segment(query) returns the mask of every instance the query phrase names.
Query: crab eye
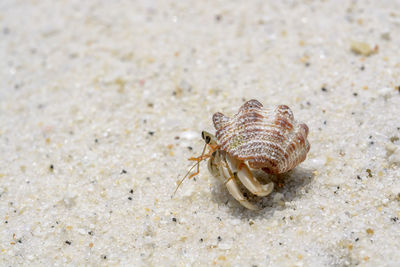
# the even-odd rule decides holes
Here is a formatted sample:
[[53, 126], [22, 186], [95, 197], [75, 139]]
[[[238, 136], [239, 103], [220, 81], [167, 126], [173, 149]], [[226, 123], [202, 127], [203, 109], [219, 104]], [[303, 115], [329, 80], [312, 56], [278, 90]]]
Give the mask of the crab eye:
[[207, 143], [205, 144], [209, 144], [211, 141], [211, 137], [209, 133], [205, 131], [202, 131], [202, 139]]

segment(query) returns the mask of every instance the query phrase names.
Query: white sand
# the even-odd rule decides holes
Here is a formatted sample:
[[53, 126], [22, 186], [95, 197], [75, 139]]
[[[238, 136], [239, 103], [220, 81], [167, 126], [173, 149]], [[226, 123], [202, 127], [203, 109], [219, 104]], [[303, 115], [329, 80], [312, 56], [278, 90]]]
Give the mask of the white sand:
[[[1, 0], [0, 8], [0, 265], [9, 266], [91, 265], [178, 266], [230, 265], [235, 266], [400, 266], [400, 92], [400, 1], [146, 1], [17, 1]], [[245, 210], [228, 193], [225, 187], [210, 175], [204, 163], [199, 177], [183, 184], [174, 198], [170, 199], [178, 175], [184, 174], [190, 165], [186, 158], [200, 154], [203, 144], [199, 134], [203, 130], [213, 131], [211, 115], [218, 110], [232, 116], [244, 101], [255, 97], [267, 107], [285, 103], [291, 107], [296, 118], [309, 124], [311, 149], [306, 161], [286, 176], [286, 180], [269, 196], [261, 200], [266, 207], [257, 213]], [[379, 46], [378, 53], [366, 57], [350, 51], [353, 41], [368, 43], [372, 47]]]

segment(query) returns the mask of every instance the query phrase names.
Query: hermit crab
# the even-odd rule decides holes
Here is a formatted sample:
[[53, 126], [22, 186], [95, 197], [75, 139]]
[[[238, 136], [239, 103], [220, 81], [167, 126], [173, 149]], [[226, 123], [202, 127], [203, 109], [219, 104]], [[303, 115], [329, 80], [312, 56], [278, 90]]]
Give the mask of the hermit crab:
[[[231, 118], [226, 116], [219, 112], [215, 113], [212, 119], [216, 131], [215, 136], [203, 130], [202, 137], [205, 143], [202, 153], [199, 157], [189, 159], [197, 162], [178, 184], [175, 193], [185, 178], [191, 178], [199, 174], [199, 165], [201, 161], [208, 159], [208, 170], [215, 177], [221, 178], [230, 193], [240, 204], [249, 209], [256, 210], [257, 206], [249, 201], [241, 189], [239, 182], [251, 193], [257, 196], [266, 196], [271, 193], [274, 187], [273, 181], [263, 185], [253, 174], [253, 170], [260, 169], [269, 174], [279, 174], [289, 171], [305, 160], [310, 147], [307, 137], [309, 129], [306, 124], [297, 122], [294, 118], [293, 113], [287, 105], [280, 105], [273, 109], [264, 108], [260, 102], [254, 99], [246, 102], [240, 107], [238, 113]], [[196, 166], [198, 171], [188, 175]], [[207, 145], [210, 152], [205, 153]]]

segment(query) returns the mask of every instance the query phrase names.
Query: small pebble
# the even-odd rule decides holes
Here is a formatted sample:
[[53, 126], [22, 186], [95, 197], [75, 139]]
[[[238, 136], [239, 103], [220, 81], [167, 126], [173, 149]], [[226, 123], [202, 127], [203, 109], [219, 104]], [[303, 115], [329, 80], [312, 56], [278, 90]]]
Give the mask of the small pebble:
[[385, 32], [381, 34], [381, 38], [384, 40], [389, 41], [391, 40], [391, 37], [389, 32]]
[[383, 88], [382, 88], [378, 90], [378, 94], [384, 98], [384, 99], [388, 99], [390, 97], [393, 90], [394, 89], [389, 87], [385, 87]]
[[83, 235], [87, 233], [86, 232], [84, 229], [80, 228], [79, 229], [78, 227], [77, 232]]
[[392, 136], [391, 138], [390, 136], [390, 140], [393, 144], [394, 143], [400, 139], [398, 136]]
[[355, 41], [351, 42], [351, 51], [356, 54], [358, 55], [369, 56], [378, 52], [378, 46], [375, 46], [373, 49], [368, 43], [362, 42]]

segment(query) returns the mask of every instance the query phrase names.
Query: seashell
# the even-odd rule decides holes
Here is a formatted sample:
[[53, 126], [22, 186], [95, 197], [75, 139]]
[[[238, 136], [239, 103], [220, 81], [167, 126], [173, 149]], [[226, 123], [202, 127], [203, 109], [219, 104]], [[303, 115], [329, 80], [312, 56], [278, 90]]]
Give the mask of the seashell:
[[286, 172], [292, 169], [305, 160], [310, 147], [307, 137], [309, 130], [306, 124], [297, 122], [294, 118], [293, 114], [289, 107], [285, 105], [280, 105], [273, 109], [264, 108], [262, 104], [258, 101], [253, 99], [248, 101], [241, 106], [237, 114], [230, 118], [218, 112], [213, 115], [213, 121], [216, 132], [215, 137], [219, 149], [225, 151], [234, 158], [247, 162], [250, 167], [256, 169], [261, 169], [270, 174], [277, 174]]

